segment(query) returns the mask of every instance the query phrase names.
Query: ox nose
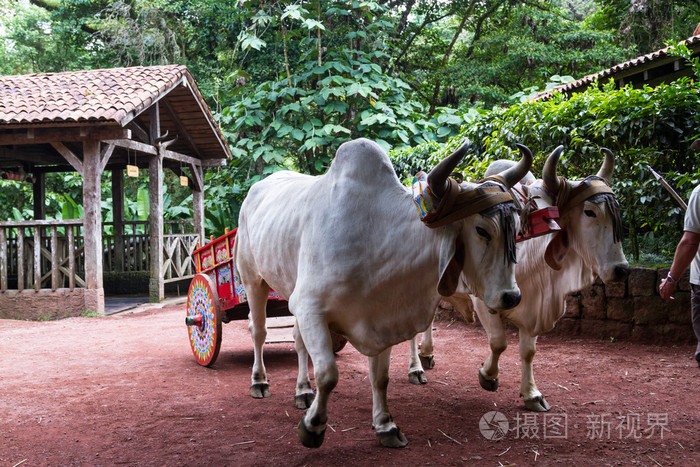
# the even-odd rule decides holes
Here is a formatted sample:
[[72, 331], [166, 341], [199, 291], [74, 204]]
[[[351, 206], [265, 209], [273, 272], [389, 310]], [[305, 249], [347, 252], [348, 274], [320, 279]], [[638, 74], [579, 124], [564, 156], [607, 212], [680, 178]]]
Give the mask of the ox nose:
[[627, 264], [621, 264], [623, 265], [619, 265], [614, 268], [614, 281], [619, 282], [620, 282], [626, 279], [629, 273], [629, 265]]
[[521, 294], [518, 292], [508, 292], [503, 294], [502, 298], [503, 308], [508, 309], [512, 308], [516, 306], [520, 303], [521, 299]]

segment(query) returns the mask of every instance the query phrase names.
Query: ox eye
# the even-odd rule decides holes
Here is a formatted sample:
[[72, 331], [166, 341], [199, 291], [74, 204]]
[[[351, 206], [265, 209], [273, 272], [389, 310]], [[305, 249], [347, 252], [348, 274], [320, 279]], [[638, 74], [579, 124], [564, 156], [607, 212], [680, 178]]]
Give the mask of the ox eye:
[[588, 217], [595, 218], [596, 216], [595, 212], [591, 210], [584, 210], [585, 215]]
[[491, 239], [491, 236], [487, 231], [480, 227], [476, 227], [476, 232], [477, 230], [478, 235], [484, 238], [488, 241], [492, 240]]

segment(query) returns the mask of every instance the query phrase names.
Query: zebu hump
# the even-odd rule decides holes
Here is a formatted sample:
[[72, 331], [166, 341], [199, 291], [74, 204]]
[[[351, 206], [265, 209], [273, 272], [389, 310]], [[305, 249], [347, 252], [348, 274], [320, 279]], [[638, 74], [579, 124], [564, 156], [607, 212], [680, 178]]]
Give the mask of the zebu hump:
[[385, 182], [385, 183], [400, 184], [390, 161], [385, 151], [376, 143], [367, 139], [361, 138], [342, 144], [339, 148], [328, 172], [329, 177], [345, 177], [363, 180], [369, 184]]

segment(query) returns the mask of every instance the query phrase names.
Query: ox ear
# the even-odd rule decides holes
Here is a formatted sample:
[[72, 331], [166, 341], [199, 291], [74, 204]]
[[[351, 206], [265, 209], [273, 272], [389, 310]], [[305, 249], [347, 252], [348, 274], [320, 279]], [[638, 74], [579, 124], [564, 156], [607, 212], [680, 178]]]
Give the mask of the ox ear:
[[569, 250], [569, 238], [567, 230], [564, 229], [555, 234], [554, 238], [549, 243], [546, 249], [545, 255], [544, 257], [547, 264], [553, 269], [559, 271], [562, 267], [562, 262]]
[[439, 265], [440, 275], [437, 290], [440, 295], [446, 297], [453, 295], [457, 288], [464, 264], [465, 252], [463, 241], [453, 226], [448, 226], [447, 234], [443, 239], [440, 250]]

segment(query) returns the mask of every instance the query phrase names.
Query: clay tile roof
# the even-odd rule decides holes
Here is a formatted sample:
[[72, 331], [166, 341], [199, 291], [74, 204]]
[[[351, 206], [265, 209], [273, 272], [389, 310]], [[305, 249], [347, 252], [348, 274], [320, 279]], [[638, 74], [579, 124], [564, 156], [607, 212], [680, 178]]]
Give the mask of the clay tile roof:
[[0, 124], [16, 124], [112, 122], [123, 126], [132, 118], [160, 96], [173, 88], [188, 71], [185, 66], [179, 65], [119, 68], [39, 74], [0, 76]]
[[[589, 75], [577, 80], [561, 85], [552, 88], [536, 95], [532, 100], [546, 100], [552, 97], [553, 93], [560, 92], [565, 93], [583, 89], [592, 84], [597, 80], [602, 83], [609, 78], [649, 63], [672, 57], [669, 47], [661, 49], [614, 66], [608, 69]], [[688, 38], [684, 41], [685, 45], [690, 48], [696, 48], [700, 43], [700, 35]]]

